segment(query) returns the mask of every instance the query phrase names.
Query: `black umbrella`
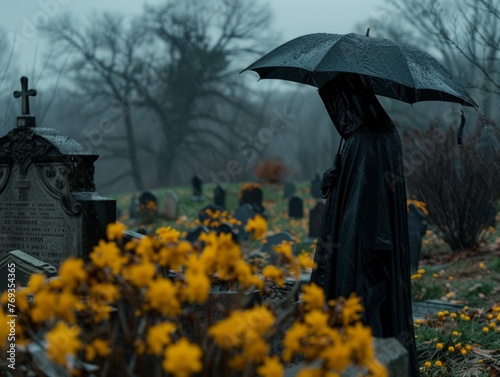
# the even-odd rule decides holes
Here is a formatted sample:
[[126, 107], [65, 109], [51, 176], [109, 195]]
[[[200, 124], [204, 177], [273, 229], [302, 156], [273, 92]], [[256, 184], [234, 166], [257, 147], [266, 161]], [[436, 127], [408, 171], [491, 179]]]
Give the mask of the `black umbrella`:
[[455, 102], [479, 109], [479, 107], [455, 78], [438, 61], [428, 54], [416, 48], [398, 44], [382, 38], [374, 38], [353, 33], [344, 35], [319, 33], [301, 36], [276, 48], [242, 71], [252, 70], [258, 73], [261, 79], [282, 79], [314, 86], [319, 88], [341, 73], [361, 74], [369, 77], [375, 94], [411, 103], [422, 101], [444, 101]]

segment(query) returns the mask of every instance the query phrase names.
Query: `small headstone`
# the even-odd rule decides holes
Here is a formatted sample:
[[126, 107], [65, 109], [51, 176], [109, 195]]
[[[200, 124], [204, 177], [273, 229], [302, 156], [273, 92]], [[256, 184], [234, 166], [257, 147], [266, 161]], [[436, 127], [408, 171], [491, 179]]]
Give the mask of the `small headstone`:
[[410, 262], [411, 270], [414, 271], [418, 270], [418, 267], [421, 253], [422, 239], [427, 229], [427, 225], [425, 221], [426, 217], [422, 210], [413, 204], [408, 205], [408, 222], [409, 240]]
[[214, 214], [218, 212], [221, 213], [225, 211], [224, 208], [218, 206], [216, 205], [210, 204], [204, 207], [199, 211], [198, 220], [203, 223], [206, 219], [211, 218], [211, 214]]
[[322, 202], [318, 202], [312, 210], [310, 210], [309, 215], [309, 233], [308, 235], [310, 239], [314, 239], [318, 238], [320, 234], [321, 224], [323, 213], [325, 206]]
[[65, 259], [71, 256], [86, 258], [100, 239], [105, 239], [107, 225], [116, 221], [116, 202], [97, 195], [94, 180], [94, 164], [98, 156], [87, 151], [77, 142], [67, 137], [62, 136], [54, 129], [38, 128], [34, 117], [29, 115], [27, 80], [24, 76], [22, 80], [23, 90], [16, 93], [23, 98], [23, 115], [17, 118], [18, 126], [0, 139], [0, 258], [13, 250], [20, 250], [33, 257], [56, 267]]
[[11, 251], [4, 255], [0, 259], [0, 292], [2, 292], [9, 288], [9, 283], [14, 282], [7, 278], [10, 274], [15, 277], [14, 279], [17, 286], [26, 287], [29, 280], [30, 276], [36, 273], [43, 273], [48, 279], [57, 275], [57, 268], [49, 264], [31, 256], [19, 250]]
[[294, 237], [288, 232], [284, 231], [271, 236], [266, 237], [266, 241], [261, 248], [261, 252], [269, 254], [269, 262], [274, 265], [278, 260], [276, 253], [272, 247], [279, 245], [284, 241], [290, 242], [289, 241], [293, 242], [292, 250], [295, 255], [297, 252], [297, 246], [295, 242]]
[[248, 220], [253, 218], [256, 213], [252, 205], [247, 203], [243, 203], [237, 208], [235, 212], [233, 217], [237, 220], [241, 222], [241, 224], [236, 226], [239, 232], [241, 238], [245, 239], [249, 236], [245, 230]]
[[292, 218], [300, 219], [304, 217], [304, 208], [303, 199], [299, 197], [296, 196], [292, 196], [289, 201], [288, 211], [288, 215], [291, 219]]
[[258, 213], [262, 213], [266, 210], [263, 205], [263, 192], [261, 188], [257, 186], [250, 186], [252, 187], [242, 189], [242, 195], [239, 202], [241, 204], [245, 204], [243, 203], [249, 204], [253, 207], [254, 211]]
[[319, 175], [317, 173], [314, 178], [311, 182], [311, 194], [314, 198], [319, 199], [321, 199], [321, 179]]
[[231, 234], [232, 238], [232, 239], [234, 242], [238, 242], [239, 240], [239, 233], [235, 231], [235, 230], [231, 224], [225, 223], [221, 223], [217, 228], [218, 235], [219, 234], [223, 233], [226, 234]]
[[224, 208], [226, 208], [226, 190], [225, 190], [221, 187], [223, 186], [217, 185], [214, 191], [214, 204], [217, 206]]
[[145, 191], [140, 194], [138, 201], [139, 200], [140, 207], [141, 206], [147, 207], [151, 205], [153, 202], [155, 206], [158, 207], [158, 200], [156, 196], [153, 192], [149, 191]]
[[202, 184], [203, 186], [203, 181], [201, 177], [197, 174], [192, 178], [192, 186], [193, 192], [192, 201], [202, 201], [203, 199], [203, 189]]
[[293, 196], [294, 196], [296, 190], [296, 186], [294, 182], [288, 181], [285, 183], [284, 190], [284, 198], [289, 198]]
[[189, 234], [186, 235], [186, 240], [192, 243], [196, 242], [199, 240], [198, 239], [202, 233], [209, 233], [209, 229], [205, 226], [202, 225], [187, 233]]
[[163, 200], [163, 203], [161, 211], [161, 215], [168, 220], [176, 220], [178, 216], [179, 199], [177, 195], [172, 191], [168, 190], [170, 191], [167, 191]]

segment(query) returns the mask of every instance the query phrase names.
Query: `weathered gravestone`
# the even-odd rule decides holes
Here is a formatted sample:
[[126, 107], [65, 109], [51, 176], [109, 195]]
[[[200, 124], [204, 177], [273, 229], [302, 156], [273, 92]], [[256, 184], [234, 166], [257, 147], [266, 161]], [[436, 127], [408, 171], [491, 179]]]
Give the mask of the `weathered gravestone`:
[[226, 207], [226, 190], [225, 190], [219, 185], [217, 185], [214, 191], [214, 204], [217, 206], [224, 208]]
[[[2, 277], [0, 284], [0, 292], [7, 290], [10, 283], [15, 282], [16, 286], [26, 287], [31, 275], [37, 273], [43, 273], [48, 278], [56, 276], [57, 272], [57, 268], [49, 264], [31, 256], [19, 250], [11, 251], [1, 257], [0, 258], [0, 277]], [[12, 280], [7, 278], [12, 275]]]
[[284, 198], [288, 198], [293, 196], [294, 195], [296, 190], [296, 186], [294, 182], [288, 181], [285, 183], [284, 190]]
[[235, 227], [238, 229], [239, 236], [243, 239], [248, 238], [248, 234], [245, 229], [246, 226], [249, 219], [251, 219], [255, 216], [256, 212], [251, 204], [245, 203], [239, 205], [235, 212], [233, 217], [241, 223]]
[[22, 92], [15, 92], [14, 96], [23, 97], [23, 116], [17, 117], [17, 127], [4, 136], [0, 138], [0, 257], [13, 250], [20, 250], [37, 259], [58, 267], [63, 260], [70, 256], [86, 258], [98, 241], [105, 238], [107, 225], [116, 219], [116, 201], [101, 197], [96, 192], [94, 181], [94, 163], [99, 157], [87, 151], [77, 142], [67, 137], [62, 136], [54, 129], [38, 128], [34, 117], [29, 115], [29, 106], [28, 97], [34, 95], [35, 91], [28, 90], [27, 78], [22, 77]]
[[321, 224], [323, 213], [325, 206], [322, 202], [318, 202], [315, 206], [309, 213], [309, 231], [308, 236], [310, 239], [314, 239], [318, 238], [320, 234]]
[[288, 215], [291, 219], [292, 218], [300, 219], [304, 217], [304, 208], [303, 199], [299, 197], [296, 196], [292, 196], [289, 201], [288, 211]]
[[252, 186], [242, 190], [241, 196], [239, 204], [250, 204], [253, 208], [256, 213], [262, 213], [266, 210], [263, 205], [263, 192], [261, 188], [256, 186]]
[[153, 207], [153, 203], [156, 208], [158, 207], [158, 200], [156, 196], [153, 192], [149, 191], [145, 191], [140, 194], [138, 201], [139, 199], [139, 205], [143, 207]]
[[266, 237], [266, 241], [261, 248], [261, 252], [266, 253], [269, 255], [268, 263], [275, 264], [279, 262], [279, 259], [277, 254], [273, 248], [279, 245], [284, 241], [289, 242], [293, 242], [292, 247], [293, 254], [296, 255], [297, 253], [297, 246], [295, 242], [294, 237], [289, 233], [285, 231]]
[[414, 271], [418, 270], [421, 252], [422, 239], [427, 229], [426, 216], [423, 211], [413, 204], [408, 205], [408, 218], [409, 240], [410, 262], [411, 270]]
[[197, 174], [192, 178], [192, 186], [193, 192], [192, 201], [202, 201], [203, 199], [203, 189], [202, 184], [203, 186], [203, 181], [201, 177]]
[[167, 219], [168, 220], [176, 220], [178, 216], [179, 199], [177, 195], [172, 191], [167, 191], [164, 198], [162, 207], [161, 211], [161, 215]]
[[311, 195], [316, 199], [321, 199], [321, 179], [319, 175], [317, 173], [314, 178], [311, 182]]

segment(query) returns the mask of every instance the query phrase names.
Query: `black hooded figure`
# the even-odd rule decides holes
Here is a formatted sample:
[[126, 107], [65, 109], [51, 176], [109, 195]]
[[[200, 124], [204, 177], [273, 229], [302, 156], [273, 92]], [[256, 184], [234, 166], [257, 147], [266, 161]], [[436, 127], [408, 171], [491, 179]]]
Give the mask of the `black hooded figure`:
[[419, 376], [415, 346], [411, 302], [410, 266], [406, 195], [403, 168], [401, 140], [392, 121], [378, 101], [372, 89], [369, 78], [357, 75], [341, 74], [319, 89], [319, 93], [335, 126], [343, 139], [333, 167], [324, 174], [322, 185], [323, 194], [327, 199], [315, 256], [316, 267], [311, 277], [311, 281], [324, 288], [326, 298], [348, 297], [354, 292], [361, 298], [365, 309], [363, 316], [364, 323], [372, 328], [374, 337], [395, 337], [409, 350], [410, 362], [410, 376]]

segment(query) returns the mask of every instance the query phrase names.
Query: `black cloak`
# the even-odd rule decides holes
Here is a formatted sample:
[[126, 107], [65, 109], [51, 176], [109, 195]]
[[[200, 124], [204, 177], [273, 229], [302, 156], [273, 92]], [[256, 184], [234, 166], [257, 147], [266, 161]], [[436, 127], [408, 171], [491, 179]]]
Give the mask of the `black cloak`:
[[325, 173], [322, 190], [329, 191], [315, 255], [316, 269], [312, 272], [311, 281], [324, 288], [326, 298], [348, 297], [354, 292], [361, 297], [364, 308], [363, 321], [372, 328], [374, 337], [395, 337], [408, 349], [410, 358], [410, 376], [419, 376], [416, 356], [411, 301], [409, 242], [407, 218], [407, 202], [403, 169], [401, 140], [393, 123], [376, 98], [367, 79], [360, 76], [343, 74], [319, 89], [319, 93], [344, 143], [339, 158], [340, 171], [330, 169]]

